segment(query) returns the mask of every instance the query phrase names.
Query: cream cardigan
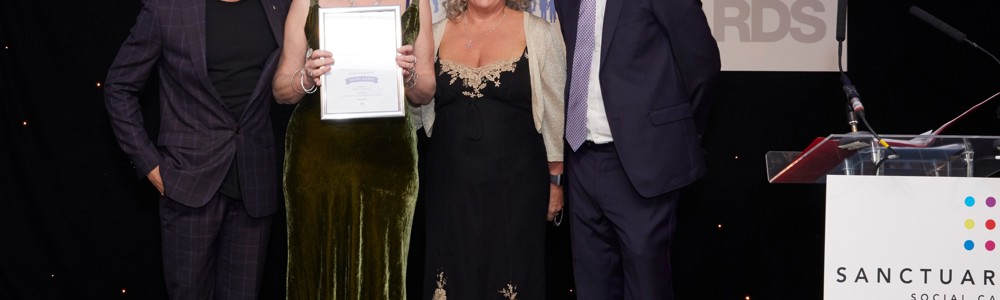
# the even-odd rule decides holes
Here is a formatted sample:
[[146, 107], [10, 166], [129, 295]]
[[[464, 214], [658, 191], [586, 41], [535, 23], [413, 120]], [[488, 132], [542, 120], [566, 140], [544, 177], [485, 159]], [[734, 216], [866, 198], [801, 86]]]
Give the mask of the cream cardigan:
[[[563, 141], [564, 131], [566, 63], [565, 47], [558, 22], [552, 23], [531, 14], [524, 12], [524, 27], [526, 39], [526, 47], [528, 48], [533, 117], [536, 130], [542, 134], [546, 150], [548, 162], [563, 161]], [[412, 121], [415, 129], [424, 128], [427, 135], [431, 137], [435, 115], [433, 98], [429, 104], [419, 107], [410, 106]], [[448, 19], [443, 19], [434, 24], [433, 29], [435, 45], [435, 60]]]

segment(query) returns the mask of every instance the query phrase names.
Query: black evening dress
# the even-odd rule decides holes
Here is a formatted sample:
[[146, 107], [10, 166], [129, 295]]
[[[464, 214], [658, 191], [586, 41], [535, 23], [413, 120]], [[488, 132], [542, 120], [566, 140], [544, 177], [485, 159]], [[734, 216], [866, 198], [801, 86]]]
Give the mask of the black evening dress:
[[528, 54], [526, 50], [521, 56], [476, 68], [441, 59], [436, 62], [437, 89], [435, 99], [436, 118], [427, 147], [427, 171], [421, 188], [426, 188], [426, 252], [424, 288], [424, 299], [544, 299], [544, 239], [549, 190], [547, 162], [542, 136], [535, 128], [532, 117]]

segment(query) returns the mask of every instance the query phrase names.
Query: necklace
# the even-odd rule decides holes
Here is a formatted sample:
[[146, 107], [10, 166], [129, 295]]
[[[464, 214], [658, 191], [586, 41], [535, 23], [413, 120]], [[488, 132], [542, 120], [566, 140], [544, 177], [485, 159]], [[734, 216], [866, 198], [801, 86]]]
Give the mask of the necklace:
[[[356, 7], [357, 5], [357, 0], [348, 0], [350, 5], [350, 7]], [[381, 1], [382, 0], [375, 0], [372, 5], [373, 6], [379, 6]]]
[[[496, 23], [488, 30], [484, 33], [481, 33], [473, 37], [475, 37], [485, 36], [492, 33], [496, 29], [497, 29], [502, 22], [505, 18], [507, 11], [505, 6], [501, 5], [500, 9], [503, 13], [498, 19]], [[467, 40], [465, 44], [465, 48], [471, 48], [473, 44], [473, 38], [468, 34], [467, 26], [466, 17], [463, 17], [463, 22], [462, 28], [464, 33]], [[500, 14], [499, 10], [496, 14]]]

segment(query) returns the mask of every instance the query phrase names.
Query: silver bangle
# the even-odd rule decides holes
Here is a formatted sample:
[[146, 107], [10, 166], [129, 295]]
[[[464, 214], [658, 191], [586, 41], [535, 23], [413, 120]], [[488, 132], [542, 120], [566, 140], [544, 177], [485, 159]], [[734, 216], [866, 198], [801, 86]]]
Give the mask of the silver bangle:
[[304, 94], [304, 92], [300, 91], [295, 89], [295, 84], [294, 86], [296, 76], [299, 72], [297, 70], [297, 72], [290, 75], [290, 87], [294, 93], [299, 94]]
[[309, 94], [313, 94], [319, 88], [315, 85], [309, 89], [306, 89], [304, 84], [305, 78], [306, 69], [303, 67], [300, 71], [300, 78], [299, 82], [302, 89], [304, 93]]
[[417, 82], [417, 73], [411, 71], [411, 75], [406, 81], [404, 87], [407, 88], [411, 88], [415, 86]]

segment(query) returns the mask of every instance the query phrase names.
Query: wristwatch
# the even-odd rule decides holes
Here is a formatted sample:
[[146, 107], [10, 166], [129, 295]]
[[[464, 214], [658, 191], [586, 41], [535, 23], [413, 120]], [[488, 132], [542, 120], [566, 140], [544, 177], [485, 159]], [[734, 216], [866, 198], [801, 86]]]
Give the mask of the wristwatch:
[[562, 186], [562, 174], [554, 175], [550, 174], [550, 183], [554, 184], [557, 186]]

